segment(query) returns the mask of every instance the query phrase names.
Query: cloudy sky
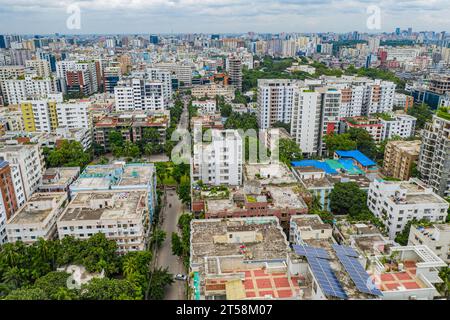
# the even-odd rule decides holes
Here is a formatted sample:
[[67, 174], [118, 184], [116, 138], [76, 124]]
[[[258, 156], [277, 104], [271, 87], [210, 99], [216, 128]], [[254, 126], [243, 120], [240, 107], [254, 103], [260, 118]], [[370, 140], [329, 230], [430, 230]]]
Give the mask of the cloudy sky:
[[[371, 6], [376, 5], [380, 10], [380, 31], [393, 31], [397, 26], [403, 29], [411, 27], [415, 30], [450, 31], [450, 0], [81, 0], [77, 1], [67, 0], [0, 0], [0, 33], [42, 34], [59, 32], [64, 34], [109, 33], [185, 33], [204, 32], [208, 33], [271, 32], [323, 32], [327, 31], [344, 32], [356, 30], [363, 32], [375, 32], [379, 30], [368, 29], [367, 21], [374, 12]], [[80, 7], [80, 29], [69, 29], [66, 22], [73, 12], [73, 3]]]

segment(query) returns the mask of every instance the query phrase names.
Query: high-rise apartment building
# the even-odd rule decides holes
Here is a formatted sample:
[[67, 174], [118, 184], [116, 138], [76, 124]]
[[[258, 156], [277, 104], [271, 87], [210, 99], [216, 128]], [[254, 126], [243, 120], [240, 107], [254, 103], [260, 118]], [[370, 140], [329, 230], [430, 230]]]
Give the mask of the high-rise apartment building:
[[30, 71], [34, 72], [38, 77], [47, 78], [51, 76], [51, 70], [49, 61], [45, 60], [36, 59], [34, 60], [27, 60], [25, 63], [25, 67]]
[[3, 81], [4, 86], [3, 86], [5, 101], [10, 104], [20, 104], [20, 102], [29, 98], [40, 97], [48, 95], [56, 92], [56, 83], [54, 79], [50, 78], [40, 78], [33, 75], [27, 75], [23, 78], [20, 78], [8, 80]]
[[385, 151], [383, 165], [383, 170], [384, 174], [397, 179], [403, 180], [407, 180], [410, 178], [413, 165], [418, 159], [419, 154], [420, 150], [421, 141], [418, 140], [414, 141], [406, 141], [399, 140], [388, 142], [385, 148]]
[[38, 144], [25, 144], [23, 145], [6, 145], [0, 148], [0, 160], [4, 160], [8, 162], [11, 169], [13, 185], [16, 196], [17, 204], [20, 208], [25, 202], [37, 189], [41, 181], [45, 169], [44, 158], [42, 152], [42, 150]]
[[31, 100], [26, 100], [21, 103], [21, 109], [24, 127], [25, 131], [32, 132], [53, 132], [59, 127], [64, 127], [68, 129], [89, 129], [91, 126], [89, 114], [89, 102], [80, 102], [75, 100], [63, 102], [62, 94], [53, 94], [55, 95], [50, 95], [43, 99]]
[[165, 110], [166, 103], [164, 93], [164, 84], [160, 81], [153, 81], [136, 78], [123, 80], [114, 88], [116, 106], [115, 107], [116, 111], [128, 111], [139, 110], [156, 112]]
[[228, 72], [230, 77], [230, 81], [231, 85], [235, 86], [235, 88], [241, 92], [242, 92], [242, 63], [240, 59], [236, 57], [233, 56], [228, 59]]
[[13, 184], [11, 169], [8, 162], [4, 161], [0, 161], [0, 245], [4, 244], [7, 240], [6, 229], [6, 224], [7, 220], [11, 218], [15, 213], [18, 209], [17, 201], [14, 189], [14, 182]]
[[[243, 168], [243, 146], [242, 139], [237, 130], [219, 130], [213, 129], [211, 132], [211, 141], [206, 142], [202, 141], [195, 141], [191, 168], [191, 177], [193, 182], [201, 180], [204, 184], [213, 185], [224, 185], [237, 186], [242, 184]], [[194, 137], [196, 130], [194, 127]]]
[[450, 113], [446, 113], [443, 109], [440, 114], [434, 115], [431, 123], [427, 123], [422, 133], [422, 144], [419, 157], [418, 169], [421, 174], [421, 179], [429, 185], [435, 192], [441, 196], [446, 197], [450, 197]]
[[257, 114], [259, 126], [260, 129], [267, 129], [277, 122], [282, 122], [287, 124], [291, 124], [291, 117], [295, 84], [292, 80], [278, 79], [258, 79], [258, 100], [257, 104], [258, 106]]
[[375, 216], [381, 220], [388, 230], [389, 237], [392, 241], [403, 230], [408, 222], [414, 219], [419, 220], [425, 219], [431, 222], [445, 222], [449, 205], [445, 200], [434, 193], [431, 188], [427, 188], [425, 184], [417, 179], [412, 179], [408, 181], [397, 182], [376, 180], [370, 184], [367, 203], [369, 209]]

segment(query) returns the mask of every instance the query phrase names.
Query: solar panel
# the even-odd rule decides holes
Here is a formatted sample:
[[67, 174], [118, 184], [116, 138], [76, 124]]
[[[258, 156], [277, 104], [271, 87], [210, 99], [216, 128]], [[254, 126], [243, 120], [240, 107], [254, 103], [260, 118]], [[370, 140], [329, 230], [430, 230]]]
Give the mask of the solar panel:
[[326, 295], [336, 297], [343, 299], [347, 299], [347, 296], [339, 281], [333, 271], [328, 261], [324, 259], [316, 257], [309, 256], [307, 258], [311, 269], [314, 276], [319, 284], [320, 288]]
[[356, 257], [349, 256], [342, 251], [338, 252], [337, 250], [337, 256], [359, 291], [365, 293], [379, 296], [383, 295], [381, 291], [377, 289], [371, 280], [369, 275], [366, 271], [362, 266]]
[[359, 254], [353, 248], [346, 246], [334, 244], [332, 246], [336, 253], [341, 253], [346, 255], [347, 256], [358, 258], [359, 256]]
[[298, 245], [294, 245], [293, 248], [296, 254], [307, 257], [316, 257], [324, 259], [330, 259], [330, 257], [325, 249], [321, 248], [318, 248], [310, 246]]

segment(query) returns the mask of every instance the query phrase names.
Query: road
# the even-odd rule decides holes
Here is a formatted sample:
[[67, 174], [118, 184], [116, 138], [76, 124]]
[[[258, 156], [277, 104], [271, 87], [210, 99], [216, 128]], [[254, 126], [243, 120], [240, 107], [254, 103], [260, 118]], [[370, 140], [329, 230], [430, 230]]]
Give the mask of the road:
[[[182, 259], [172, 254], [171, 239], [172, 232], [178, 232], [178, 220], [183, 212], [184, 208], [175, 190], [166, 190], [165, 197], [165, 204], [162, 209], [161, 216], [162, 223], [161, 227], [166, 233], [166, 239], [158, 251], [156, 263], [158, 267], [169, 267], [169, 272], [175, 275], [178, 274], [186, 274], [183, 264]], [[176, 280], [171, 286], [166, 287], [165, 300], [186, 300], [186, 282]], [[185, 107], [180, 119], [178, 129], [187, 129], [188, 121], [187, 103], [185, 101]]]

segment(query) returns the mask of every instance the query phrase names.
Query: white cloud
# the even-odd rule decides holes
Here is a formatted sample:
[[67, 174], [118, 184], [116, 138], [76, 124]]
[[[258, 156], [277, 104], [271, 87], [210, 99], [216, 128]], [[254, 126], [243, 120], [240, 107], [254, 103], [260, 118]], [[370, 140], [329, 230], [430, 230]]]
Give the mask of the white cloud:
[[77, 1], [67, 0], [0, 0], [0, 31], [5, 32], [35, 33], [58, 32], [69, 32], [64, 29], [67, 6], [76, 2], [81, 6], [83, 33], [156, 32], [237, 32], [253, 31], [266, 32], [295, 31], [302, 32], [325, 31], [334, 31], [341, 32], [355, 30], [366, 31], [366, 7], [374, 4], [380, 6], [382, 13], [382, 30], [391, 30], [397, 26], [405, 28], [411, 26], [415, 29], [428, 30], [449, 30], [450, 0], [278, 0], [81, 0]]

